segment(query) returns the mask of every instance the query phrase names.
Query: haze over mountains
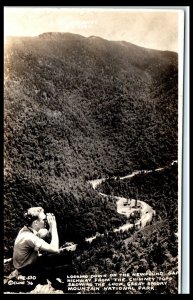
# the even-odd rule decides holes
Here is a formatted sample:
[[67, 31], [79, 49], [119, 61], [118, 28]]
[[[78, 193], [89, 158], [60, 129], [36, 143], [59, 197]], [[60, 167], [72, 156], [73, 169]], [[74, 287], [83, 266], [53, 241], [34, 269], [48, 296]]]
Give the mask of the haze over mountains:
[[143, 48], [127, 42], [110, 41], [94, 36], [88, 38], [70, 33], [45, 33], [35, 37], [9, 37], [5, 46], [4, 152], [5, 164], [5, 245], [8, 252], [12, 249], [13, 241], [18, 229], [22, 226], [22, 211], [32, 205], [43, 205], [46, 209], [55, 211], [58, 218], [61, 242], [73, 236], [74, 240], [79, 240], [94, 233], [98, 230], [102, 232], [107, 228], [111, 228], [116, 223], [124, 220], [110, 204], [101, 202], [100, 198], [92, 189], [86, 180], [116, 175], [124, 176], [136, 169], [151, 169], [166, 165], [177, 158], [178, 132], [178, 53]]

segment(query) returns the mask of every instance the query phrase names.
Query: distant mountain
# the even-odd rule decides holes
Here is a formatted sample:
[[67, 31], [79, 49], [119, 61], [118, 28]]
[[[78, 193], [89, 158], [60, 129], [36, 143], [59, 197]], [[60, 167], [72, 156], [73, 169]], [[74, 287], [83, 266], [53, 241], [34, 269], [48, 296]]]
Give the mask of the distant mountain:
[[[93, 231], [97, 229], [98, 224], [97, 220], [102, 219], [108, 223], [109, 207], [96, 217], [94, 206], [98, 206], [100, 212], [100, 200], [85, 180], [115, 175], [126, 175], [134, 169], [149, 169], [164, 165], [177, 158], [178, 128], [178, 55], [173, 52], [148, 49], [123, 41], [110, 41], [93, 36], [87, 38], [79, 35], [68, 33], [50, 33], [42, 34], [36, 37], [11, 37], [7, 39], [4, 55], [5, 70], [4, 129], [5, 185], [5, 235], [7, 248], [10, 243], [8, 236], [14, 237], [21, 222], [22, 210], [32, 204], [40, 204], [59, 213], [60, 219], [60, 232], [64, 232], [64, 221], [60, 213], [70, 218], [79, 215], [71, 224], [65, 220], [65, 232], [68, 236], [77, 235], [85, 236], [85, 228], [96, 219]], [[92, 202], [92, 215], [85, 217]], [[101, 232], [106, 225], [101, 225]], [[110, 214], [116, 214], [115, 210]]]

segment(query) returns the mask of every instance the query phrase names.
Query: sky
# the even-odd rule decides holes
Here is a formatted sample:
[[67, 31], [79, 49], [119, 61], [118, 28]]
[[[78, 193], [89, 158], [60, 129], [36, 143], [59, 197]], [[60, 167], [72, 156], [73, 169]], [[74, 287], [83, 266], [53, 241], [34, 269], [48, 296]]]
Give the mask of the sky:
[[178, 52], [179, 40], [179, 28], [182, 31], [183, 24], [178, 22], [181, 20], [179, 10], [169, 9], [162, 10], [157, 8], [155, 9], [143, 9], [119, 8], [92, 8], [78, 7], [74, 8], [60, 7], [27, 7], [4, 7], [4, 32], [5, 38], [10, 35], [19, 36], [36, 36], [44, 32], [69, 32], [79, 34], [88, 37], [92, 35], [98, 36], [109, 40], [130, 42], [137, 45], [148, 48], [162, 50], [168, 50]]

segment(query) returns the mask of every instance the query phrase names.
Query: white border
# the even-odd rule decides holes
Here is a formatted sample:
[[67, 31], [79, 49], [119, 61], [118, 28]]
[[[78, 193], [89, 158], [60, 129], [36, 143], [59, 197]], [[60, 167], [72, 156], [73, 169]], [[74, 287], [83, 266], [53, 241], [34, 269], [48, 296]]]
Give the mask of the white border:
[[182, 185], [183, 183], [182, 191], [182, 195], [183, 199], [182, 204], [183, 205], [182, 210], [182, 245], [181, 243], [182, 249], [182, 282], [181, 280], [182, 288], [182, 294], [190, 294], [190, 252], [189, 248], [190, 228], [190, 207], [189, 200], [190, 202], [189, 187], [189, 100], [190, 102], [189, 93], [189, 43], [190, 39], [189, 34], [189, 7], [184, 7], [185, 17], [185, 36], [184, 43], [185, 47], [184, 54], [184, 105], [183, 113], [184, 111], [183, 126], [183, 156], [182, 154], [183, 162], [183, 174]]
[[[189, 100], [188, 96], [189, 90], [189, 6], [140, 6], [121, 6], [123, 7], [115, 6], [87, 6], [83, 7], [77, 6], [38, 6], [38, 9], [45, 8], [72, 10], [78, 10], [82, 9], [91, 11], [92, 10], [104, 11], [104, 10], [121, 12], [130, 11], [154, 11], [162, 12], [166, 11], [179, 12], [178, 29], [178, 50], [179, 55], [178, 66], [179, 73], [178, 74], [178, 146], [178, 243], [179, 241], [178, 247], [179, 251], [178, 258], [178, 269], [179, 273], [178, 286], [178, 292], [184, 294], [189, 293]], [[21, 6], [17, 8], [25, 7], [37, 9], [37, 6]], [[11, 8], [17, 9], [16, 5], [8, 7]], [[185, 26], [185, 36], [184, 33], [184, 24]]]
[[178, 291], [179, 295], [182, 291], [182, 285], [181, 287], [182, 278], [182, 206], [183, 208], [182, 201], [182, 183], [183, 173], [182, 169], [183, 161], [182, 157], [183, 153], [182, 149], [183, 141], [183, 78], [184, 72], [183, 68], [184, 48], [184, 12], [182, 9], [180, 12], [179, 10], [178, 25]]

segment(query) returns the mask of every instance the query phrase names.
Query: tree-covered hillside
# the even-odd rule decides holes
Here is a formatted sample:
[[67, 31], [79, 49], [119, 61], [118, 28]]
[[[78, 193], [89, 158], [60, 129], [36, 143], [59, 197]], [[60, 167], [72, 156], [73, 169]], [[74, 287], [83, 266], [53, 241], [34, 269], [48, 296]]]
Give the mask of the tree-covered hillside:
[[165, 220], [172, 225], [173, 231], [178, 232], [178, 167], [176, 163], [170, 166], [166, 166], [163, 170], [158, 171], [154, 171], [150, 173], [145, 173], [143, 172], [131, 178], [127, 178], [123, 180], [119, 178], [110, 178], [105, 181], [96, 189], [100, 192], [113, 196], [117, 195], [131, 199], [138, 199], [147, 203], [156, 211], [158, 219]]
[[[162, 170], [149, 173], [143, 173], [127, 179], [121, 180], [119, 178], [115, 179], [111, 178], [102, 183], [97, 189], [98, 191], [112, 196], [119, 195], [128, 198], [139, 199], [149, 204], [156, 212], [156, 216], [152, 223], [144, 228], [139, 229], [135, 227], [123, 232], [108, 232], [102, 237], [98, 237], [94, 242], [83, 249], [77, 249], [76, 260], [80, 274], [117, 274], [154, 272], [158, 274], [162, 272], [165, 279], [169, 273], [173, 274], [166, 285], [155, 286], [155, 290], [139, 290], [135, 286], [133, 291], [119, 291], [119, 293], [140, 294], [174, 294], [178, 293], [178, 225], [178, 189], [177, 185], [178, 171], [177, 165], [172, 165]], [[106, 293], [102, 287], [100, 293]], [[107, 293], [116, 293], [113, 290]], [[106, 284], [108, 288], [108, 281]]]
[[109, 199], [107, 203], [92, 189], [86, 180], [115, 175], [125, 175], [135, 169], [153, 168], [164, 165], [177, 158], [177, 141], [178, 58], [176, 53], [146, 49], [123, 41], [119, 42], [108, 41], [94, 36], [88, 38], [68, 33], [46, 33], [36, 37], [10, 37], [5, 46], [4, 129], [4, 233], [5, 255], [11, 254], [14, 240], [18, 230], [22, 225], [22, 211], [32, 205], [42, 205], [46, 211], [53, 211], [56, 215], [58, 223], [60, 240], [62, 244], [67, 240], [79, 241], [93, 234], [97, 231], [101, 232], [114, 227], [114, 222], [124, 223], [124, 217], [119, 215]]

